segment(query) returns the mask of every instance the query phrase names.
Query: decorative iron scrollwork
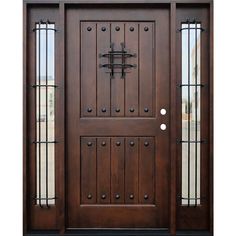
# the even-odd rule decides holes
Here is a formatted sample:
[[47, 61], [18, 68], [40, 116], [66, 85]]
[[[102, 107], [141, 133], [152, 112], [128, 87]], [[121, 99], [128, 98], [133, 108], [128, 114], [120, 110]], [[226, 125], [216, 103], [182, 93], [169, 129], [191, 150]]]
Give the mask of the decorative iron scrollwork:
[[[126, 73], [125, 69], [130, 68], [136, 68], [136, 65], [134, 64], [127, 64], [126, 62], [126, 58], [135, 57], [137, 57], [136, 56], [135, 52], [134, 54], [128, 53], [125, 49], [125, 44], [123, 43], [119, 44], [121, 45], [121, 51], [117, 50], [114, 50], [114, 43], [110, 43], [112, 44], [110, 46], [111, 50], [107, 52], [109, 53], [99, 54], [99, 57], [107, 57], [109, 61], [107, 64], [100, 64], [99, 67], [102, 68], [106, 68], [110, 69], [110, 77], [111, 79], [114, 78], [114, 73], [121, 73], [121, 78], [125, 78], [125, 73]], [[121, 59], [121, 63], [115, 63], [115, 59], [117, 59], [117, 58]], [[116, 67], [121, 69], [121, 71], [115, 72]]]

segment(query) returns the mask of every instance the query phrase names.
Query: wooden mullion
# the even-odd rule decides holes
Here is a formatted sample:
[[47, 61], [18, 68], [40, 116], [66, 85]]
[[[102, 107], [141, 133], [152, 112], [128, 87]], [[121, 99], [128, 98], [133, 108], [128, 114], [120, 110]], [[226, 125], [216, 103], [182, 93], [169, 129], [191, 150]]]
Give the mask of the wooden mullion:
[[213, 226], [214, 228], [213, 221], [214, 221], [213, 216], [213, 210], [214, 204], [213, 206], [214, 201], [213, 196], [213, 185], [214, 187], [213, 175], [214, 159], [213, 161], [214, 152], [213, 154], [214, 146], [214, 122], [213, 117], [214, 113], [213, 109], [214, 105], [214, 99], [213, 101], [214, 93], [214, 86], [213, 79], [214, 73], [213, 75], [214, 70], [213, 66], [214, 62], [214, 54], [213, 50], [214, 46], [213, 32], [214, 28], [213, 21], [214, 21], [213, 14], [213, 9], [214, 11], [213, 5], [213, 1], [210, 5], [210, 26], [209, 24], [210, 30], [210, 36], [209, 34], [210, 40], [210, 49], [209, 47], [210, 53], [210, 63], [209, 74], [210, 72], [209, 81], [210, 94], [209, 98], [210, 102], [209, 105], [210, 109], [209, 120], [210, 118], [209, 132], [209, 159], [210, 157], [209, 164], [209, 181], [210, 191], [209, 195], [210, 201], [209, 200], [210, 212], [209, 216], [210, 226], [210, 231], [213, 235]]
[[56, 96], [56, 122], [55, 126], [56, 138], [61, 141], [56, 146], [56, 150], [55, 154], [56, 160], [56, 193], [58, 198], [57, 203], [57, 226], [60, 231], [60, 234], [63, 234], [65, 231], [65, 85], [65, 40], [65, 5], [62, 1], [59, 5], [58, 24], [56, 27], [58, 27], [59, 31], [55, 36], [56, 38], [56, 75], [57, 73], [56, 80], [58, 85], [61, 89], [55, 90]]
[[27, 5], [25, 2], [23, 5], [23, 233], [24, 235], [27, 231], [28, 211], [27, 203], [28, 197], [27, 191], [28, 193], [27, 174], [28, 172], [27, 167], [28, 169], [27, 161], [28, 157], [27, 153], [27, 142], [28, 138], [27, 131], [27, 102]]
[[176, 142], [177, 137], [176, 128], [177, 123], [176, 122], [176, 88], [176, 83], [177, 85], [176, 78], [176, 4], [174, 1], [171, 5], [170, 19], [171, 31], [170, 35], [171, 39], [170, 49], [171, 57], [171, 66], [170, 64], [171, 72], [171, 106], [171, 115], [170, 113], [171, 119], [171, 133], [170, 131], [171, 149], [170, 156], [171, 164], [170, 162], [171, 168], [170, 167], [171, 171], [170, 175], [171, 177], [170, 186], [171, 184], [170, 191], [170, 233], [173, 235], [177, 234], [176, 233], [176, 162], [177, 154], [176, 156], [177, 151]]

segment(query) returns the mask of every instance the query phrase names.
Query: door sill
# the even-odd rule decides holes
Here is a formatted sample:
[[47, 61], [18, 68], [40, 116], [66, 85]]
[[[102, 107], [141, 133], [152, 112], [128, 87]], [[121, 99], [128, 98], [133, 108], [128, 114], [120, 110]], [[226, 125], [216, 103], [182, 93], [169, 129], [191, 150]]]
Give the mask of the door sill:
[[[64, 234], [65, 236], [155, 236], [171, 236], [171, 235], [168, 230], [148, 229], [82, 229], [80, 230], [67, 230]], [[212, 234], [207, 231], [201, 231], [197, 230], [199, 231], [178, 231], [176, 232], [176, 236], [212, 236]], [[62, 234], [61, 234], [57, 231], [33, 231], [31, 232], [26, 234], [25, 236], [47, 236], [45, 235], [52, 236], [59, 236], [64, 235]]]

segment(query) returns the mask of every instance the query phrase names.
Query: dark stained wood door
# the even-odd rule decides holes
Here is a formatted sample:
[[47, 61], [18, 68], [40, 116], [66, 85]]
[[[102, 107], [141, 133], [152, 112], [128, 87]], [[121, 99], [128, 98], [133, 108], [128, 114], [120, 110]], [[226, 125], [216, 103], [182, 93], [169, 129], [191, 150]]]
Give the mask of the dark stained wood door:
[[[169, 10], [165, 8], [142, 9], [137, 8], [75, 8], [67, 9], [66, 25], [66, 104], [67, 156], [66, 160], [67, 186], [67, 228], [139, 228], [168, 227], [169, 171], [169, 80], [170, 76], [169, 39]], [[160, 115], [160, 109], [166, 109], [166, 115]]]
[[213, 56], [213, 4], [210, 0], [144, 1], [115, 1], [109, 2], [105, 0], [93, 1], [70, 0], [66, 1], [44, 1], [26, 0], [24, 4], [24, 231], [25, 235], [45, 234], [49, 232], [62, 235], [66, 234], [90, 235], [97, 234], [148, 235], [212, 235], [213, 227]]

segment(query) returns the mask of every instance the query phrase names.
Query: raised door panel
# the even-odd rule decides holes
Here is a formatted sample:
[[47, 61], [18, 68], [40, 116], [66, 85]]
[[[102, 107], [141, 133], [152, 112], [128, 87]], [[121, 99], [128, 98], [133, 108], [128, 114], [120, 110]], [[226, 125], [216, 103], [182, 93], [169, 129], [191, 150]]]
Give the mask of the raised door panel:
[[81, 40], [81, 51], [80, 55], [81, 61], [81, 117], [154, 117], [155, 113], [155, 65], [155, 39], [154, 22], [87, 22], [81, 22], [80, 36]]

